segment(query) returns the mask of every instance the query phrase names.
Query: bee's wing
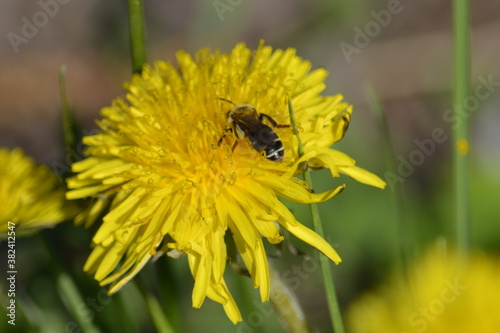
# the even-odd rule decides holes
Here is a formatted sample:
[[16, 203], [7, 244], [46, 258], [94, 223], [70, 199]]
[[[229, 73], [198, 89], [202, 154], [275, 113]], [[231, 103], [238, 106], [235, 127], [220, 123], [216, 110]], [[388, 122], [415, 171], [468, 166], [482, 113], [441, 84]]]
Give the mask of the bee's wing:
[[263, 149], [268, 146], [273, 146], [279, 139], [275, 132], [268, 126], [259, 122], [255, 123], [252, 123], [252, 127], [248, 130], [247, 134], [250, 140], [256, 149], [259, 150]]
[[262, 124], [259, 120], [251, 117], [245, 116], [233, 116], [233, 120], [237, 126], [244, 134], [248, 136], [250, 135], [257, 134]]

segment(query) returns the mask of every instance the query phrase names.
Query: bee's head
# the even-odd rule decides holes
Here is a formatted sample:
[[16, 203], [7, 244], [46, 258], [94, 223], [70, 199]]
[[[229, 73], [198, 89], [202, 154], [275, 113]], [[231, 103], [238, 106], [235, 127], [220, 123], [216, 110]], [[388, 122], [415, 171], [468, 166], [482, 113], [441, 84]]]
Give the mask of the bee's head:
[[258, 113], [254, 106], [253, 106], [249, 104], [236, 104], [227, 114], [228, 118], [232, 118], [233, 116], [242, 117], [242, 116], [247, 117], [258, 117]]

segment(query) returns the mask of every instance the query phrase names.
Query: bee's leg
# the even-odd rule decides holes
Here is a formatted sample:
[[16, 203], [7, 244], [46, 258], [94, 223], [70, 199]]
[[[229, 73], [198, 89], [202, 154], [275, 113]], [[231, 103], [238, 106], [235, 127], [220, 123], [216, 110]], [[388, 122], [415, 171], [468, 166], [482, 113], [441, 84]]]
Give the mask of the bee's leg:
[[219, 98], [220, 100], [230, 103], [230, 104], [235, 105], [235, 103], [227, 99], [220, 97]]
[[279, 124], [271, 117], [266, 114], [261, 113], [260, 112], [259, 117], [260, 122], [262, 122], [264, 118], [268, 120], [271, 124], [273, 127], [278, 128], [287, 128], [291, 126], [292, 125]]
[[[233, 132], [233, 128], [226, 128], [223, 133], [217, 144], [217, 146], [220, 146], [222, 142], [222, 141], [228, 134], [228, 132]], [[234, 151], [234, 148], [233, 149]]]
[[259, 121], [262, 122], [264, 118], [268, 120], [274, 128], [278, 126], [278, 123], [271, 117], [266, 114], [262, 113], [260, 113], [259, 116]]
[[235, 149], [238, 144], [239, 140], [237, 139], [236, 139], [232, 147], [232, 151], [233, 153]]
[[232, 151], [233, 153], [235, 149], [238, 144], [238, 139], [239, 139], [238, 135], [237, 126], [234, 122], [233, 124], [233, 128], [231, 128], [232, 133], [236, 134], [235, 135], [235, 141], [232, 147]]

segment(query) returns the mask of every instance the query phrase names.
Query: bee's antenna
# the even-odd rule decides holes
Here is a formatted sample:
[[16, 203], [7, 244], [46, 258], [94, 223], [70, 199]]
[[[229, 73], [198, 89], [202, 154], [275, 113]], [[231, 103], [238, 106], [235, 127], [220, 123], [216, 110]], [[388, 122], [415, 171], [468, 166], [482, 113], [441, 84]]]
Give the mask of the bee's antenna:
[[227, 102], [233, 105], [237, 105], [235, 103], [227, 99], [219, 97], [220, 100]]

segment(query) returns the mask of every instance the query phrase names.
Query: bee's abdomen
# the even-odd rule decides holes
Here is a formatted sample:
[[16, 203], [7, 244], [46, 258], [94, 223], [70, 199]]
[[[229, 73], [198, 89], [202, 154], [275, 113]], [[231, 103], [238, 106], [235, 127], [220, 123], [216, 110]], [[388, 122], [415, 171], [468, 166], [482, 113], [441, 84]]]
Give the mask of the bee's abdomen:
[[265, 150], [266, 154], [265, 157], [270, 160], [273, 161], [281, 161], [284, 157], [284, 148], [282, 143], [280, 139], [277, 137], [274, 145], [267, 146]]
[[284, 156], [284, 148], [282, 143], [280, 139], [274, 131], [269, 127], [263, 124], [257, 133], [249, 133], [248, 137], [252, 145], [257, 151], [262, 152], [265, 157], [269, 160], [274, 161], [281, 161]]

